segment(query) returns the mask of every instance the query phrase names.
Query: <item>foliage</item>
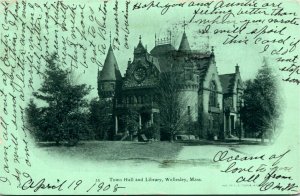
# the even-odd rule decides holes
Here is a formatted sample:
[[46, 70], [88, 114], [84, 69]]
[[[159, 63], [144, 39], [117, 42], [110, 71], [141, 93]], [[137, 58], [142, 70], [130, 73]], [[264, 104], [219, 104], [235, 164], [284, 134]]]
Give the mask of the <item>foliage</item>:
[[87, 87], [85, 84], [79, 85], [73, 83], [71, 72], [68, 70], [63, 70], [57, 62], [57, 58], [56, 54], [52, 54], [48, 60], [46, 66], [43, 83], [37, 92], [33, 92], [33, 96], [37, 99], [41, 101], [43, 106], [39, 107], [31, 100], [26, 110], [28, 122], [34, 130], [35, 136], [38, 140], [56, 141], [57, 144], [63, 140], [67, 140], [72, 145], [78, 141], [80, 132], [83, 132], [88, 129], [87, 116], [86, 108], [88, 104], [87, 100], [84, 97], [89, 94], [91, 87]]
[[34, 103], [33, 99], [30, 99], [30, 101], [26, 109], [27, 117], [27, 119], [32, 128], [33, 126], [32, 132], [36, 139], [39, 141], [44, 139], [45, 140], [50, 140], [51, 138], [49, 132], [44, 132], [44, 133], [38, 130], [41, 129], [44, 125], [44, 123], [40, 123], [43, 118], [43, 116], [41, 116], [42, 112], [41, 113], [41, 108], [38, 108], [36, 104]]
[[193, 121], [191, 116], [188, 116], [187, 121], [186, 123], [185, 121], [185, 126], [187, 130], [187, 133], [190, 135], [199, 135], [199, 122], [197, 121]]
[[265, 136], [271, 132], [274, 133], [276, 130], [278, 119], [280, 115], [280, 108], [278, 90], [275, 76], [271, 68], [265, 62], [261, 69], [258, 72], [254, 80], [249, 80], [245, 82], [245, 86], [246, 86], [243, 97], [244, 101], [244, 105], [241, 110], [241, 117], [245, 127], [246, 131], [254, 132], [261, 137], [263, 142]]
[[121, 125], [122, 123], [125, 129], [125, 132], [127, 132], [131, 135], [138, 132], [139, 130], [139, 113], [133, 108], [128, 108], [122, 113], [125, 114], [120, 117]]
[[91, 126], [95, 133], [96, 139], [101, 140], [112, 139], [113, 123], [112, 113], [113, 105], [112, 100], [100, 99], [95, 98], [91, 100], [90, 105], [89, 121]]
[[144, 133], [145, 135], [148, 139], [153, 139], [151, 138], [155, 139], [160, 140], [160, 135], [159, 128], [160, 127], [156, 126], [156, 124], [153, 124], [153, 125], [145, 129]]
[[187, 111], [182, 111], [184, 103], [184, 99], [180, 93], [180, 88], [182, 79], [181, 76], [181, 72], [179, 68], [178, 69], [174, 67], [170, 71], [161, 73], [160, 78], [160, 83], [157, 89], [158, 94], [160, 95], [160, 99], [158, 101], [159, 106], [160, 110], [160, 115], [161, 129], [162, 135], [168, 135], [170, 140], [173, 141], [174, 137], [179, 131], [183, 129], [188, 121]]

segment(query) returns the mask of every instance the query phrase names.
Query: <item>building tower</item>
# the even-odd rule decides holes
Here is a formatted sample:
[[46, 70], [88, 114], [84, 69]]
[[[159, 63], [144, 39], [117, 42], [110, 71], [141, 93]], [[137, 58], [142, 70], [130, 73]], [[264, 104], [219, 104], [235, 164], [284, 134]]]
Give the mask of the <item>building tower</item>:
[[[112, 117], [113, 121], [115, 122], [113, 128], [117, 134], [118, 129], [118, 119], [115, 113], [116, 105], [118, 100], [120, 96], [121, 87], [122, 83], [122, 78], [113, 50], [111, 44], [110, 46], [107, 53], [107, 55], [104, 64], [104, 65], [101, 71], [98, 71], [98, 94], [100, 99], [102, 99], [106, 100], [106, 105], [110, 110], [111, 111], [107, 114]], [[108, 136], [108, 137], [112, 138], [113, 136], [113, 132], [114, 131], [110, 130]]]
[[118, 92], [120, 88], [122, 77], [112, 48], [111, 45], [110, 45], [102, 70], [98, 72], [98, 93], [99, 97], [112, 100]]
[[181, 77], [180, 92], [180, 96], [183, 103], [181, 107], [181, 111], [183, 111], [184, 118], [186, 118], [187, 122], [187, 126], [184, 130], [185, 134], [194, 135], [194, 128], [192, 127], [193, 123], [197, 121], [198, 117], [198, 100], [199, 78], [199, 72], [197, 67], [194, 61], [189, 59], [193, 56], [193, 52], [190, 47], [186, 33], [184, 31], [178, 50], [178, 54], [177, 55], [180, 68], [183, 71]]

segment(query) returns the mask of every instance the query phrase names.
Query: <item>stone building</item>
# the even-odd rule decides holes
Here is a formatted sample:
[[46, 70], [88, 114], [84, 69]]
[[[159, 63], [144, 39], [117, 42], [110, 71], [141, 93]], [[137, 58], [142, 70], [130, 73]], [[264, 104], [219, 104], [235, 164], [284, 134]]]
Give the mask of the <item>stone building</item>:
[[237, 65], [235, 73], [222, 75], [218, 74], [213, 47], [211, 51], [205, 53], [191, 49], [186, 33], [184, 32], [177, 50], [171, 43], [171, 34], [168, 38], [162, 39], [155, 39], [155, 47], [149, 52], [142, 42], [141, 36], [133, 52], [133, 59], [128, 61], [126, 73], [122, 77], [118, 67], [118, 64], [111, 46], [108, 51], [103, 68], [98, 74], [98, 92], [100, 97], [113, 101], [114, 135], [120, 138], [127, 134], [120, 123], [120, 119], [124, 114], [124, 110], [133, 109], [137, 112], [138, 116], [137, 120], [140, 131], [152, 126], [161, 124], [160, 119], [160, 113], [162, 105], [158, 104], [163, 95], [156, 90], [161, 83], [162, 75], [176, 70], [178, 77], [176, 85], [178, 85], [178, 93], [182, 104], [180, 104], [180, 116], [187, 116], [189, 120], [187, 124], [194, 124], [192, 133], [187, 126], [183, 126], [180, 130], [176, 132], [175, 139], [200, 138], [216, 139], [237, 136], [239, 132], [237, 129], [241, 125], [239, 114], [239, 108], [242, 103], [241, 96], [243, 92], [243, 84], [240, 75], [238, 66]]
[[224, 110], [224, 129], [226, 132], [227, 137], [237, 136], [239, 137], [243, 137], [244, 133], [243, 132], [242, 126], [242, 122], [240, 118], [240, 109], [243, 105], [243, 101], [242, 97], [243, 93], [243, 89], [244, 89], [242, 80], [240, 74], [238, 65], [236, 65], [235, 69], [235, 73], [219, 75], [221, 82], [223, 90]]

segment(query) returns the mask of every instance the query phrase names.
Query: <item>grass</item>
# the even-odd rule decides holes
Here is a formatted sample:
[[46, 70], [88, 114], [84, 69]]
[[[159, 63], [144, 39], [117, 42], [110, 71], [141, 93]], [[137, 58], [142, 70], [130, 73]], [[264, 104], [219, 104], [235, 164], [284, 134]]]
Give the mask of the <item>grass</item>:
[[81, 160], [101, 161], [118, 160], [148, 161], [152, 161], [162, 163], [165, 165], [172, 164], [177, 161], [177, 156], [184, 146], [199, 146], [203, 146], [212, 147], [220, 146], [232, 149], [233, 150], [237, 149], [238, 150], [243, 146], [255, 145], [258, 147], [262, 146], [260, 143], [246, 140], [241, 142], [237, 141], [205, 141], [186, 141], [170, 143], [171, 142], [158, 142], [146, 143], [140, 142], [118, 141], [83, 141], [79, 142], [76, 146], [70, 147], [61, 145], [56, 147], [54, 142], [47, 142], [39, 144], [40, 148], [44, 150], [50, 156], [79, 158]]
[[103, 160], [120, 160], [141, 159], [154, 160], [156, 161], [171, 160], [175, 159], [182, 147], [182, 144], [178, 143], [162, 142], [156, 142], [148, 143], [120, 141], [117, 142], [113, 141], [84, 141], [73, 147], [46, 145], [41, 145], [41, 148], [45, 150], [50, 154], [54, 153], [63, 155], [64, 156], [74, 156], [86, 159], [94, 160], [98, 161]]

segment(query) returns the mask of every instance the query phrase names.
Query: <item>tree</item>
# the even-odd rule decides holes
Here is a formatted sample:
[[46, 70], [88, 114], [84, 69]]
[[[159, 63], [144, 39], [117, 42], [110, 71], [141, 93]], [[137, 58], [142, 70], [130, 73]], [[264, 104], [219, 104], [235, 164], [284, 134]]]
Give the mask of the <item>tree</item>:
[[112, 111], [113, 107], [112, 100], [100, 99], [95, 98], [91, 100], [90, 105], [90, 109], [89, 118], [90, 124], [95, 133], [96, 139], [101, 140], [112, 139], [113, 121], [112, 115]]
[[181, 76], [182, 72], [179, 68], [173, 67], [169, 71], [161, 73], [160, 78], [160, 82], [158, 86], [157, 91], [160, 97], [158, 101], [160, 112], [161, 132], [168, 135], [170, 141], [173, 142], [175, 136], [180, 130], [184, 129], [186, 124], [188, 121], [188, 115], [186, 110], [182, 111], [183, 106], [185, 105], [185, 101], [181, 94], [180, 89], [182, 79]]
[[30, 101], [26, 109], [28, 123], [29, 121], [32, 128], [33, 126], [32, 133], [37, 141], [45, 140], [49, 140], [48, 132], [45, 132], [43, 135], [42, 132], [38, 130], [43, 128], [42, 127], [44, 126], [44, 123], [40, 123], [42, 118], [44, 118], [41, 116], [42, 112], [41, 109], [37, 107], [38, 106], [34, 103], [33, 99], [30, 99]]
[[88, 103], [84, 96], [89, 94], [91, 87], [88, 87], [84, 84], [78, 85], [74, 84], [70, 70], [65, 70], [61, 68], [57, 61], [57, 55], [53, 53], [47, 61], [42, 85], [37, 92], [33, 92], [33, 96], [37, 99], [41, 101], [44, 106], [39, 107], [31, 100], [26, 110], [28, 122], [34, 130], [37, 139], [42, 140], [55, 141], [57, 145], [63, 140], [67, 140], [70, 145], [76, 144], [79, 139], [80, 130], [81, 131], [88, 129], [87, 114], [87, 108]]
[[139, 113], [135, 110], [137, 109], [132, 108], [128, 108], [122, 113], [124, 114], [120, 117], [121, 125], [122, 123], [125, 129], [125, 133], [130, 135], [132, 141], [132, 136], [139, 131]]
[[152, 126], [146, 128], [143, 133], [148, 139], [160, 140], [160, 135], [159, 126], [156, 124], [155, 124], [151, 125]]
[[280, 116], [280, 104], [277, 83], [276, 77], [273, 72], [273, 71], [267, 64], [265, 60], [262, 68], [258, 72], [255, 79], [246, 81], [245, 84], [246, 88], [245, 88], [243, 97], [244, 101], [244, 105], [241, 110], [241, 116], [244, 126], [247, 131], [253, 132], [259, 135], [263, 143], [265, 138], [268, 134], [272, 136], [275, 132], [278, 125], [278, 120]]

